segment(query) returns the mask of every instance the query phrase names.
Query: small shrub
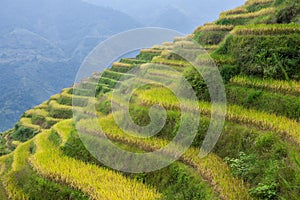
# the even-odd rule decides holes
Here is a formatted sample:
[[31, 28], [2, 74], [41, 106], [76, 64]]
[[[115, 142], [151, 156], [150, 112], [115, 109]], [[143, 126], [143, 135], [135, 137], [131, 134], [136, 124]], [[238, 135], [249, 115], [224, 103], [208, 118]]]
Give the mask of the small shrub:
[[273, 133], [268, 133], [266, 134], [260, 135], [260, 136], [256, 138], [255, 145], [255, 146], [258, 150], [260, 152], [267, 152], [271, 150], [276, 141], [276, 140]]
[[199, 44], [204, 45], [215, 45], [220, 43], [228, 33], [227, 31], [201, 31], [196, 33], [195, 34], [195, 39]]
[[228, 83], [231, 79], [232, 78], [237, 75], [239, 74], [239, 68], [236, 66], [229, 65], [225, 65], [221, 68], [221, 72], [220, 72], [223, 79], [225, 83]]
[[228, 163], [234, 175], [244, 179], [247, 180], [249, 176], [249, 172], [253, 166], [254, 162], [252, 162], [256, 159], [254, 155], [247, 155], [243, 152], [240, 152], [239, 156], [240, 157], [235, 159], [226, 157], [225, 159], [224, 159], [226, 163]]
[[34, 137], [38, 132], [38, 131], [31, 128], [22, 126], [21, 124], [17, 123], [15, 126], [15, 131], [11, 136], [12, 139], [15, 140], [19, 141], [24, 142]]
[[48, 139], [52, 142], [57, 146], [59, 146], [62, 142], [61, 138], [60, 137], [56, 132], [52, 130], [48, 137]]
[[274, 183], [270, 183], [272, 184], [260, 184], [256, 187], [249, 190], [250, 195], [256, 198], [261, 199], [268, 200], [272, 200], [277, 199], [277, 185]]
[[279, 10], [276, 14], [276, 22], [279, 23], [291, 23], [293, 19], [295, 19], [297, 15], [298, 15], [300, 10], [299, 5], [299, 1], [297, 1], [297, 0], [292, 3], [287, 3], [286, 6]]
[[210, 97], [207, 85], [204, 80], [202, 76], [192, 67], [188, 67], [184, 72], [184, 76], [186, 80], [190, 83], [196, 94], [199, 99], [206, 100], [210, 101]]

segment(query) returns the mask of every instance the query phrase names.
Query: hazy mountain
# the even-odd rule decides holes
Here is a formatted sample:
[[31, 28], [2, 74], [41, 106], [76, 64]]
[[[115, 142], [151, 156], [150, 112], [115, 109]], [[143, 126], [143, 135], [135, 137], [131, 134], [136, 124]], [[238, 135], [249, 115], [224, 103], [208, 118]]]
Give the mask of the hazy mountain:
[[65, 87], [69, 86], [73, 83], [77, 70], [85, 56], [101, 41], [113, 34], [126, 30], [140, 26], [136, 20], [121, 12], [108, 8], [100, 7], [77, 0], [2, 0], [0, 3], [0, 71], [0, 131], [12, 127], [25, 110], [34, 106], [49, 98], [50, 95], [55, 93]]
[[205, 0], [188, 0], [184, 1], [180, 0], [166, 0], [162, 1], [148, 0], [141, 0], [143, 1], [135, 0], [83, 0], [97, 5], [110, 7], [121, 11], [128, 14], [136, 19], [141, 23], [150, 26], [157, 26], [175, 29], [184, 33], [189, 33], [193, 31], [196, 27], [206, 22], [212, 21], [218, 18], [219, 13], [224, 10], [230, 9], [233, 7], [241, 5], [246, 1], [244, 0], [232, 0], [228, 1], [220, 0], [209, 1]]
[[195, 27], [203, 23], [217, 18], [219, 11], [241, 4], [244, 0], [234, 0], [227, 2], [220, 0], [216, 1], [190, 0], [186, 1], [174, 0], [159, 1], [149, 0], [138, 1], [134, 0], [85, 0], [90, 3], [78, 0], [1, 0], [0, 5], [0, 94], [0, 131], [12, 127], [14, 122], [20, 117], [25, 110], [47, 99], [52, 94], [56, 93], [62, 88], [70, 86], [73, 82], [78, 68], [84, 58], [99, 42], [116, 33], [140, 26], [156, 26], [174, 29], [186, 33], [192, 32]]

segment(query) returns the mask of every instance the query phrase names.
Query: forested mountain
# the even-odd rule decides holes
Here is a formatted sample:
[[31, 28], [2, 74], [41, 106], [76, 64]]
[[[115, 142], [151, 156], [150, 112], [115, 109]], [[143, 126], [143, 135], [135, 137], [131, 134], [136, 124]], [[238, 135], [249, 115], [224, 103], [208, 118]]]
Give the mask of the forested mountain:
[[61, 88], [70, 86], [73, 83], [75, 75], [83, 59], [99, 42], [116, 33], [140, 26], [140, 23], [131, 17], [118, 11], [112, 9], [100, 7], [77, 0], [12, 0], [4, 0], [0, 2], [0, 94], [0, 131], [11, 128], [25, 110], [38, 104], [47, 99], [52, 94], [58, 92]]

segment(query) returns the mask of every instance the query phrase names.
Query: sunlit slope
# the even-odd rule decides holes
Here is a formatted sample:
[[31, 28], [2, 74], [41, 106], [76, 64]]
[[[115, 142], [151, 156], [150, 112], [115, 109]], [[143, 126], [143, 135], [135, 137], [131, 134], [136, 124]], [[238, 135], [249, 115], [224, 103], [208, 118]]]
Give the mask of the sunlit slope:
[[[299, 46], [300, 42], [299, 1], [249, 0], [241, 7], [221, 13], [220, 18], [214, 22], [203, 25], [192, 34], [185, 37], [175, 38], [173, 42], [168, 42], [141, 51], [137, 58], [123, 59], [115, 63], [108, 69], [82, 81], [75, 88], [68, 88], [53, 96], [47, 101], [25, 113], [13, 129], [4, 133], [1, 141], [3, 155], [0, 159], [2, 186], [0, 190], [0, 199], [29, 199], [42, 197], [50, 199], [207, 199], [298, 199], [300, 183], [300, 99], [300, 71]], [[169, 167], [149, 173], [135, 174], [116, 172], [95, 159], [86, 149], [80, 138], [80, 131], [89, 133], [105, 146], [100, 133], [103, 133], [120, 148], [139, 153], [150, 152], [159, 149], [167, 144], [173, 139], [180, 124], [180, 107], [177, 97], [167, 89], [145, 77], [139, 81], [148, 85], [135, 91], [130, 103], [130, 115], [136, 123], [144, 125], [150, 124], [149, 111], [151, 106], [159, 104], [166, 109], [167, 119], [164, 127], [154, 137], [147, 139], [136, 138], [122, 130], [115, 122], [111, 112], [112, 102], [120, 107], [126, 106], [121, 100], [113, 97], [112, 92], [121, 79], [130, 79], [134, 77], [131, 70], [149, 64], [162, 64], [171, 68], [149, 69], [146, 74], [152, 78], [168, 80], [176, 78], [172, 70], [182, 73], [192, 86], [198, 98], [201, 117], [196, 137], [188, 151]], [[200, 148], [211, 121], [211, 106], [209, 92], [203, 79], [185, 59], [171, 52], [176, 45], [180, 45], [187, 54], [194, 52], [189, 40], [193, 38], [200, 43], [210, 54], [219, 69], [225, 84], [227, 100], [227, 114], [223, 133], [212, 152], [204, 160], [198, 157]], [[199, 61], [206, 62], [207, 58], [199, 55]], [[75, 129], [74, 120], [80, 120]], [[185, 109], [193, 111], [193, 106]], [[78, 113], [73, 120], [73, 113]], [[188, 104], [188, 99], [183, 99]]]

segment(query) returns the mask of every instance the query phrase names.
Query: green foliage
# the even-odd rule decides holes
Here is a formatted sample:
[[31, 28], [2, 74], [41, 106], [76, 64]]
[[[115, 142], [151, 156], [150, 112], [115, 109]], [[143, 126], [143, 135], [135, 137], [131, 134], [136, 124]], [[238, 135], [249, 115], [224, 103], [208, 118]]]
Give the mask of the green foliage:
[[210, 55], [211, 57], [214, 61], [217, 67], [222, 68], [224, 66], [233, 65], [231, 66], [236, 65], [235, 60], [232, 56], [224, 54], [218, 54], [214, 52]]
[[232, 32], [232, 34], [239, 35], [259, 35], [257, 36], [264, 35], [282, 35], [298, 33], [299, 35], [300, 31], [300, 26], [296, 24], [249, 24], [251, 25], [236, 26]]
[[[259, 166], [259, 161], [257, 161], [258, 158], [253, 154], [247, 155], [243, 152], [240, 152], [239, 156], [240, 157], [235, 159], [225, 158], [225, 162], [227, 162], [231, 168], [231, 171], [232, 169], [234, 175], [238, 176], [247, 180], [248, 179], [253, 179], [256, 174], [252, 173], [255, 172]], [[256, 186], [250, 189], [249, 191], [250, 195], [258, 199], [267, 199], [265, 200], [277, 199], [278, 195], [277, 186], [278, 185], [273, 182], [269, 183], [265, 183], [267, 184], [260, 183]], [[270, 176], [271, 175], [266, 175], [266, 180], [264, 181], [268, 181], [268, 176]], [[274, 166], [268, 166], [271, 168]]]
[[226, 90], [227, 102], [231, 104], [236, 104], [244, 106], [246, 108], [252, 108], [270, 113], [274, 113], [278, 115], [285, 116], [294, 119], [299, 120], [300, 112], [300, 100], [298, 97], [290, 95], [276, 94], [258, 89], [251, 88], [245, 87], [241, 87], [233, 85], [227, 85]]
[[249, 174], [249, 172], [253, 166], [253, 163], [256, 158], [252, 155], [247, 155], [243, 152], [240, 152], [239, 154], [239, 158], [233, 159], [231, 159], [227, 157], [224, 159], [226, 163], [228, 163], [232, 170], [234, 175], [237, 176], [241, 177], [239, 178], [244, 178], [248, 176]]
[[51, 108], [49, 111], [49, 115], [54, 118], [63, 119], [68, 119], [72, 117], [73, 115], [72, 109], [70, 108], [71, 109], [55, 108]]
[[60, 137], [56, 132], [52, 130], [49, 135], [48, 138], [54, 145], [59, 146], [62, 142], [61, 138]]
[[99, 102], [100, 103], [97, 103], [96, 107], [97, 111], [98, 111], [106, 115], [109, 115], [107, 114], [111, 113], [111, 101], [110, 101], [107, 99], [102, 97]]
[[271, 7], [273, 3], [266, 3], [264, 4], [254, 4], [250, 5], [246, 8], [248, 12], [255, 12], [268, 7]]
[[70, 136], [66, 142], [61, 148], [62, 152], [67, 156], [93, 164], [96, 164], [101, 165], [97, 159], [93, 157], [90, 153], [85, 147], [77, 132], [74, 130], [70, 130], [71, 132]]
[[100, 79], [98, 84], [104, 84], [108, 86], [110, 88], [114, 88], [116, 85], [118, 81], [108, 78], [104, 77], [100, 77], [102, 78]]
[[285, 0], [281, 2], [277, 1], [278, 4], [283, 4], [285, 5], [279, 8], [276, 14], [276, 22], [279, 23], [290, 23], [294, 21], [297, 16], [298, 14], [299, 16], [300, 8], [300, 1], [298, 0]]
[[228, 31], [200, 31], [195, 33], [195, 39], [199, 44], [204, 45], [215, 45], [220, 43], [228, 33]]
[[220, 70], [220, 72], [224, 82], [227, 83], [234, 77], [240, 73], [239, 70], [240, 69], [236, 66], [228, 65], [223, 65]]
[[[218, 199], [215, 195], [211, 190], [196, 173], [193, 169], [177, 162], [170, 166], [160, 170], [154, 172], [139, 174], [123, 174], [130, 178], [137, 180], [154, 188], [157, 188], [163, 195], [162, 199], [184, 199], [188, 200], [193, 199]], [[73, 131], [70, 137], [65, 145], [61, 147], [65, 155], [81, 160], [85, 162], [96, 164], [102, 167], [102, 165], [99, 161], [95, 159], [85, 147], [79, 137], [77, 133]]]
[[110, 89], [107, 85], [103, 84], [98, 84], [96, 88], [96, 95], [94, 96], [98, 96], [99, 94], [103, 94], [107, 93], [111, 91], [111, 87]]
[[[182, 61], [186, 61], [184, 58], [176, 53], [167, 51], [165, 51], [161, 54], [161, 58], [162, 58], [173, 61], [176, 60]], [[182, 55], [184, 53], [182, 49], [181, 51]], [[157, 59], [157, 58], [153, 60], [151, 61], [153, 61]]]
[[137, 57], [138, 60], [149, 61], [151, 61], [155, 56], [159, 56], [160, 54], [161, 53], [149, 52], [141, 52]]
[[32, 123], [36, 125], [42, 126], [45, 122], [45, 117], [38, 115], [33, 114], [31, 118]]
[[277, 199], [281, 196], [281, 199], [297, 199], [298, 194], [297, 185], [299, 185], [300, 181], [299, 175], [297, 175], [300, 171], [299, 166], [298, 168], [294, 156], [294, 150], [291, 148], [289, 143], [280, 141], [280, 140], [276, 134], [269, 132], [259, 132], [256, 130], [248, 128], [248, 130], [240, 127], [239, 129], [231, 124], [226, 124], [225, 131], [215, 148], [219, 155], [225, 156], [225, 160], [231, 168], [233, 174], [243, 179], [251, 184], [250, 194], [255, 198], [260, 199]]
[[33, 128], [26, 127], [19, 123], [18, 122], [15, 126], [15, 131], [10, 135], [11, 139], [19, 141], [24, 142], [34, 137], [38, 132], [38, 131], [33, 129]]
[[210, 97], [207, 85], [204, 80], [202, 76], [198, 73], [194, 67], [189, 67], [185, 69], [184, 74], [185, 79], [190, 83], [196, 94], [199, 99], [208, 100], [209, 102], [210, 98]]
[[257, 187], [250, 189], [249, 193], [254, 197], [258, 199], [271, 200], [277, 199], [277, 185], [274, 183], [270, 183], [272, 184], [259, 184]]
[[114, 65], [111, 67], [111, 71], [122, 73], [125, 73], [131, 70], [134, 66], [129, 67], [129, 66]]
[[282, 79], [286, 79], [287, 75], [289, 78], [299, 80], [300, 78], [300, 70], [299, 66], [300, 62], [299, 52], [300, 48], [298, 44], [300, 43], [300, 34], [291, 34], [287, 35], [265, 36], [252, 35], [238, 36], [230, 35], [222, 45], [215, 53], [220, 54], [230, 55], [234, 57], [237, 65], [241, 66], [241, 71], [243, 74], [267, 78]]
[[70, 96], [71, 97], [67, 96], [69, 97], [63, 96], [61, 95], [57, 101], [59, 104], [65, 105], [72, 106], [72, 97]]
[[256, 78], [252, 76], [236, 76], [231, 79], [231, 83], [233, 83], [240, 86], [252, 88], [262, 89], [275, 93], [287, 94], [296, 96], [299, 94], [300, 90], [300, 83], [297, 81], [288, 81], [269, 79], [264, 79]]
[[12, 174], [11, 176], [13, 176], [14, 180], [16, 186], [22, 188], [25, 194], [29, 196], [31, 200], [32, 199], [54, 200], [52, 199], [63, 200], [68, 199], [72, 200], [79, 199], [83, 199], [87, 200], [89, 198], [82, 193], [82, 192], [71, 189], [67, 186], [61, 185], [50, 181], [42, 177], [38, 176], [38, 174], [31, 169], [27, 164], [23, 169], [19, 171]]
[[130, 64], [135, 65], [140, 65], [146, 63], [147, 63], [147, 61], [134, 59], [127, 58], [123, 58], [119, 61], [122, 63]]
[[223, 18], [221, 19], [220, 19], [217, 21], [216, 22], [217, 25], [242, 25], [247, 23], [245, 22], [247, 22], [251, 19], [243, 18]]
[[198, 176], [193, 169], [182, 164], [177, 161], [170, 166], [155, 172], [141, 174], [135, 175], [130, 175], [134, 178], [147, 184], [152, 185], [159, 189], [163, 194], [163, 198], [161, 199], [172, 200], [178, 199], [187, 200], [210, 199], [219, 199], [215, 195], [210, 192], [206, 185]]
[[124, 77], [124, 74], [116, 72], [110, 70], [106, 70], [102, 73], [102, 77], [101, 75], [102, 79], [103, 77], [118, 81], [119, 80], [120, 80], [123, 75]]
[[77, 86], [74, 90], [74, 88], [70, 89], [71, 90], [67, 93], [76, 95], [81, 96], [92, 96], [93, 94], [93, 90], [89, 89], [83, 89], [79, 87], [77, 89]]

